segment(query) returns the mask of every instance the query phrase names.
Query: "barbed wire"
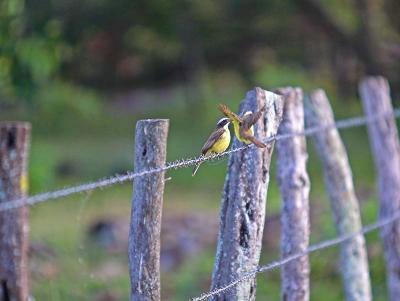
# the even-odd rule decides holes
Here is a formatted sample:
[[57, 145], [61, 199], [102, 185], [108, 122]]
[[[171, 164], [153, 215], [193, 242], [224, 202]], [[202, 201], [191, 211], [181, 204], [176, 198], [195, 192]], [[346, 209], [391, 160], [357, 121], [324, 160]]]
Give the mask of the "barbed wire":
[[326, 240], [308, 247], [305, 251], [299, 252], [284, 258], [280, 260], [274, 261], [268, 264], [260, 266], [253, 271], [245, 274], [241, 277], [233, 281], [222, 287], [215, 289], [203, 294], [199, 297], [189, 299], [192, 301], [200, 301], [213, 296], [219, 295], [224, 292], [228, 291], [232, 289], [237, 285], [245, 281], [253, 279], [257, 274], [262, 273], [276, 269], [282, 267], [290, 262], [300, 258], [314, 252], [322, 250], [339, 244], [355, 238], [360, 235], [364, 235], [375, 230], [388, 225], [394, 222], [400, 218], [400, 211], [387, 218], [379, 220], [376, 222], [368, 225], [357, 231], [347, 234], [342, 235], [332, 239]]
[[[35, 204], [68, 196], [74, 194], [80, 193], [117, 184], [121, 184], [128, 181], [131, 181], [136, 178], [146, 176], [155, 173], [159, 173], [174, 169], [178, 169], [193, 166], [206, 161], [210, 161], [219, 160], [231, 154], [256, 147], [253, 144], [244, 146], [232, 149], [219, 154], [213, 154], [209, 156], [201, 156], [193, 158], [184, 159], [168, 162], [165, 166], [146, 170], [138, 172], [127, 171], [126, 174], [113, 176], [74, 186], [46, 192], [34, 195], [29, 197], [12, 200], [0, 204], [0, 212], [13, 209], [27, 205], [31, 206]], [[392, 113], [387, 113], [370, 117], [360, 116], [340, 120], [332, 124], [328, 124], [323, 126], [317, 126], [308, 128], [300, 132], [277, 135], [265, 138], [262, 142], [269, 143], [275, 141], [293, 138], [296, 136], [310, 136], [318, 132], [325, 131], [331, 129], [343, 129], [362, 126], [368, 123], [375, 122], [382, 118], [393, 117], [400, 118], [400, 108], [396, 108]]]

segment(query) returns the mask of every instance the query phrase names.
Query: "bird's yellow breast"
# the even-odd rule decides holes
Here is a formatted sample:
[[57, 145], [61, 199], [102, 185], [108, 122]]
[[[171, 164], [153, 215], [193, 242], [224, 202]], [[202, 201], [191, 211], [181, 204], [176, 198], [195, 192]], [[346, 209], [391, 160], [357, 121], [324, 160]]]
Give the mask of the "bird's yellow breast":
[[[238, 122], [236, 121], [232, 121], [234, 129], [235, 134], [238, 140], [245, 143], [246, 144], [250, 144], [253, 143], [249, 140], [243, 138], [240, 134], [240, 127]], [[249, 131], [251, 136], [254, 136], [254, 128], [252, 125]]]
[[229, 146], [231, 138], [231, 136], [229, 130], [230, 129], [225, 129], [224, 133], [221, 136], [214, 144], [210, 150], [211, 152], [216, 153], [221, 153], [225, 151]]

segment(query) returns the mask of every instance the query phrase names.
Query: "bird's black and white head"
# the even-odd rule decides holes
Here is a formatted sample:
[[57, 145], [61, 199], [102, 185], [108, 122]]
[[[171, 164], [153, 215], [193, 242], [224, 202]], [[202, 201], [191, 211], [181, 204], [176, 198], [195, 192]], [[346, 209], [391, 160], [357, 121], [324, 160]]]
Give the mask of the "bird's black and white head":
[[217, 128], [222, 128], [228, 126], [230, 122], [230, 119], [228, 118], [221, 118], [217, 123]]

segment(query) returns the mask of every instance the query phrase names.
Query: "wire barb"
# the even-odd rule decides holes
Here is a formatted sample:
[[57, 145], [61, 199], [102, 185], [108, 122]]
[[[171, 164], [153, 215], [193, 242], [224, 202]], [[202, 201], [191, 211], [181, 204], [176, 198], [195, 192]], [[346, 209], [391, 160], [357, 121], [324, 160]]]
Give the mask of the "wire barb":
[[360, 235], [364, 235], [377, 229], [388, 225], [394, 222], [400, 218], [400, 212], [397, 212], [391, 216], [384, 219], [379, 220], [362, 228], [361, 230], [347, 234], [342, 235], [338, 237], [332, 239], [326, 240], [308, 247], [305, 251], [294, 254], [287, 257], [281, 260], [272, 262], [268, 264], [259, 267], [253, 271], [245, 274], [240, 278], [237, 279], [222, 287], [213, 290], [203, 294], [199, 297], [193, 298], [189, 300], [194, 301], [200, 301], [222, 293], [228, 291], [240, 283], [254, 278], [257, 274], [262, 273], [282, 267], [290, 262], [300, 258], [314, 252], [322, 250], [339, 244], [355, 238]]
[[[138, 177], [141, 177], [156, 173], [164, 172], [173, 169], [177, 169], [190, 167], [206, 161], [210, 161], [219, 160], [231, 154], [249, 149], [254, 148], [254, 145], [246, 145], [238, 148], [231, 149], [222, 153], [210, 155], [206, 157], [202, 156], [169, 162], [163, 167], [150, 169], [139, 172], [128, 171], [123, 175], [117, 175], [95, 181], [61, 189], [42, 193], [27, 197], [0, 203], [0, 212], [18, 208], [29, 204], [29, 206], [49, 200], [62, 198], [70, 195], [118, 184], [133, 180]], [[268, 137], [261, 141], [265, 143], [271, 143], [275, 141], [292, 138], [298, 136], [310, 136], [318, 132], [333, 129], [343, 129], [361, 126], [370, 123], [375, 122], [383, 118], [393, 117], [400, 118], [400, 108], [396, 108], [393, 113], [377, 115], [372, 117], [367, 117], [361, 116], [340, 120], [335, 123], [308, 128], [301, 132], [279, 135]]]

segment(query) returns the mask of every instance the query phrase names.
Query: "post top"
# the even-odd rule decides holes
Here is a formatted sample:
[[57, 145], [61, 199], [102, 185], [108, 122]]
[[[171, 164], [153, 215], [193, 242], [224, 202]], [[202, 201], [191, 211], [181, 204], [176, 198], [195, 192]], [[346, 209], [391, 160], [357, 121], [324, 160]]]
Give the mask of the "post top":
[[139, 122], [154, 123], [165, 122], [169, 122], [169, 119], [142, 119], [137, 121]]
[[31, 124], [29, 122], [21, 121], [0, 121], [0, 128], [24, 128], [29, 129], [31, 128]]

